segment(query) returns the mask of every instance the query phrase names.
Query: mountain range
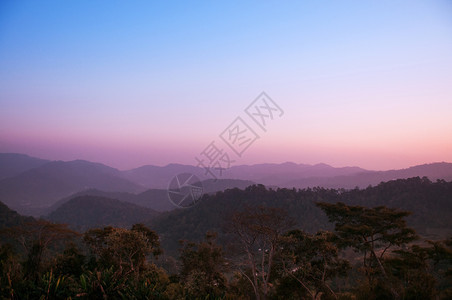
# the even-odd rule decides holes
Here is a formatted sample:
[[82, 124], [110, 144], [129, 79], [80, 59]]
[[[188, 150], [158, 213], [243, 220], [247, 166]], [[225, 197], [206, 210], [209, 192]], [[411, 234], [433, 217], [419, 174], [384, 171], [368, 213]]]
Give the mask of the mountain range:
[[66, 162], [60, 161], [51, 161], [35, 168], [31, 167], [27, 170], [18, 175], [2, 179], [0, 182], [0, 200], [11, 208], [22, 214], [36, 215], [42, 209], [50, 206], [60, 199], [83, 190], [94, 188], [109, 192], [132, 192], [132, 193], [144, 191], [144, 188], [139, 185], [121, 177], [118, 170], [104, 165], [80, 160]]
[[[176, 207], [168, 200], [168, 193], [166, 189], [150, 189], [140, 193], [136, 194], [125, 192], [107, 192], [96, 189], [87, 189], [64, 198], [62, 198], [46, 209], [41, 212], [44, 216], [54, 211], [67, 202], [74, 198], [82, 196], [94, 196], [118, 200], [120, 201], [127, 202], [159, 212], [163, 212], [172, 210]], [[223, 179], [215, 181], [211, 179], [202, 181], [202, 184], [204, 193], [214, 193], [218, 191], [223, 191], [230, 188], [238, 188], [243, 189], [255, 183], [251, 181], [241, 180]]]
[[43, 165], [49, 162], [49, 160], [46, 160], [28, 156], [23, 154], [11, 153], [0, 153], [0, 180], [8, 177], [12, 177], [20, 174], [30, 169], [38, 167]]
[[313, 233], [319, 230], [333, 230], [333, 225], [329, 223], [326, 214], [315, 204], [318, 202], [341, 203], [371, 207], [385, 206], [411, 212], [407, 219], [408, 225], [416, 230], [416, 232], [425, 238], [434, 240], [449, 237], [452, 233], [452, 183], [441, 180], [433, 182], [426, 178], [415, 177], [407, 179], [399, 179], [381, 183], [375, 186], [362, 189], [353, 189], [349, 190], [316, 188], [297, 189], [269, 189], [262, 185], [254, 185], [244, 189], [231, 189], [211, 195], [204, 195], [203, 199], [192, 209], [181, 209], [161, 214], [147, 223], [152, 228], [158, 232], [163, 246], [169, 254], [176, 255], [180, 247], [178, 240], [201, 241], [206, 232], [219, 232], [219, 242], [226, 247], [232, 243], [235, 237], [229, 233], [230, 223], [232, 214], [247, 207], [265, 206], [283, 209], [295, 223], [297, 228], [301, 228], [305, 231]]
[[399, 170], [379, 171], [366, 170], [358, 167], [349, 167], [337, 168], [324, 164], [309, 165], [292, 163], [244, 165], [233, 166], [224, 171], [222, 178], [216, 181], [206, 176], [205, 170], [195, 166], [176, 164], [170, 164], [164, 167], [148, 165], [129, 170], [120, 170], [98, 163], [81, 160], [67, 161], [50, 161], [15, 153], [0, 153], [0, 201], [21, 214], [37, 216], [46, 215], [74, 197], [90, 195], [125, 201], [161, 212], [170, 210], [174, 208], [167, 198], [166, 188], [173, 177], [181, 173], [193, 173], [201, 180], [206, 193], [210, 193], [236, 187], [243, 189], [247, 186], [256, 183], [272, 187], [296, 188], [317, 187], [352, 189], [356, 187], [362, 188], [395, 179], [426, 176], [432, 181], [439, 179], [452, 180], [452, 164], [443, 162], [421, 165]]
[[12, 210], [7, 206], [4, 203], [0, 202], [0, 233], [3, 228], [5, 228], [12, 227], [24, 224], [25, 223], [34, 221], [34, 217], [26, 217], [22, 216], [15, 211]]
[[113, 226], [127, 228], [137, 223], [143, 223], [156, 217], [159, 213], [151, 209], [136, 205], [132, 203], [99, 196], [90, 196], [86, 195], [73, 198], [63, 204], [57, 209], [50, 213], [46, 218], [52, 222], [69, 224], [74, 229], [82, 232], [90, 228], [109, 226]]

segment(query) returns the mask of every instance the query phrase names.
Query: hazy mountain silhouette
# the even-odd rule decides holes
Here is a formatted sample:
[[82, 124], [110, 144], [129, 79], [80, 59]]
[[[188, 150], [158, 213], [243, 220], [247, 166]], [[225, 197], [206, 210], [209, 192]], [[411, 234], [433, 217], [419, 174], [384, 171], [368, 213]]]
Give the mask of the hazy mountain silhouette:
[[212, 179], [208, 179], [201, 182], [203, 187], [204, 193], [214, 193], [219, 191], [223, 191], [227, 189], [235, 188], [244, 189], [249, 186], [252, 185], [257, 184], [254, 182], [249, 180], [229, 179], [220, 179], [216, 180]]
[[84, 231], [89, 228], [108, 226], [125, 227], [127, 228], [134, 224], [148, 221], [156, 217], [159, 213], [151, 209], [139, 206], [131, 203], [109, 198], [96, 196], [81, 196], [69, 200], [54, 211], [48, 215], [47, 219], [54, 222], [68, 224], [71, 228]]
[[452, 180], [452, 163], [443, 163], [435, 163], [416, 166], [405, 169], [384, 171], [369, 171], [361, 172], [347, 176], [321, 177], [311, 177], [299, 179], [292, 179], [282, 183], [278, 186], [290, 188], [294, 187], [299, 188], [312, 187], [316, 186], [328, 188], [342, 188], [349, 189], [357, 187], [363, 188], [370, 185], [374, 186], [382, 182], [398, 179], [402, 179], [414, 177], [427, 177], [431, 180], [443, 179], [447, 181]]
[[42, 210], [50, 206], [60, 199], [80, 191], [90, 188], [94, 188], [106, 191], [131, 192], [138, 192], [144, 190], [142, 187], [121, 177], [119, 170], [100, 164], [79, 160], [66, 162], [56, 161], [47, 163], [41, 166], [24, 172], [17, 176], [6, 178], [0, 181], [0, 200], [12, 208], [23, 214], [39, 215]]
[[61, 206], [72, 199], [82, 196], [91, 196], [108, 198], [130, 203], [140, 206], [152, 209], [160, 212], [167, 211], [171, 210], [175, 208], [168, 200], [167, 190], [159, 189], [150, 189], [138, 194], [129, 193], [125, 192], [107, 192], [95, 189], [86, 189], [88, 190], [81, 191], [59, 200], [49, 207], [44, 211], [43, 210], [43, 215], [46, 215], [56, 210]]
[[[59, 200], [42, 212], [41, 215], [46, 215], [56, 210], [65, 203], [74, 198], [82, 196], [93, 196], [109, 198], [131, 203], [144, 207], [152, 209], [159, 212], [169, 211], [177, 208], [168, 200], [168, 193], [166, 189], [150, 189], [138, 194], [123, 192], [107, 192], [95, 189], [88, 189]], [[203, 181], [202, 184], [205, 193], [213, 193], [219, 191], [223, 191], [227, 189], [236, 188], [243, 189], [254, 184], [254, 182], [241, 180], [220, 179], [216, 181], [210, 180]]]
[[40, 158], [31, 157], [27, 155], [14, 153], [0, 153], [0, 180], [8, 177], [12, 177], [31, 169], [41, 166], [49, 162], [48, 160], [38, 159]]
[[[335, 168], [331, 166], [324, 164], [309, 165], [305, 164], [297, 164], [289, 162], [280, 164], [262, 164], [233, 166], [229, 169], [223, 171], [221, 179], [234, 179], [247, 180], [260, 183], [267, 185], [278, 185], [292, 179], [306, 178], [315, 176], [324, 177], [329, 177], [354, 174], [366, 171], [365, 169], [354, 167]], [[206, 174], [206, 170], [202, 168], [188, 165], [176, 164], [170, 164], [163, 167], [148, 165], [131, 170], [123, 171], [124, 178], [149, 188], [162, 188], [166, 189], [171, 179], [178, 174], [185, 173], [190, 173], [196, 175], [202, 180], [207, 180], [213, 178]]]
[[47, 215], [54, 211], [67, 202], [72, 199], [83, 196], [92, 196], [108, 198], [133, 203], [136, 196], [135, 194], [126, 192], [107, 192], [96, 189], [87, 189], [63, 198], [57, 201], [49, 207], [42, 211], [42, 215]]
[[362, 189], [352, 189], [347, 191], [321, 188], [295, 189], [269, 189], [262, 185], [250, 186], [243, 190], [233, 189], [204, 196], [202, 200], [191, 209], [181, 209], [161, 214], [149, 222], [149, 226], [158, 232], [161, 238], [162, 244], [166, 251], [176, 256], [180, 246], [177, 241], [182, 240], [201, 241], [207, 231], [222, 232], [218, 241], [227, 247], [234, 237], [229, 235], [226, 229], [232, 213], [247, 206], [257, 206], [276, 207], [285, 209], [294, 220], [297, 226], [307, 232], [315, 232], [321, 229], [332, 230], [332, 224], [328, 222], [326, 214], [314, 204], [319, 201], [324, 201], [332, 203], [341, 202], [352, 205], [359, 205], [371, 207], [385, 206], [409, 211], [413, 213], [407, 218], [408, 224], [424, 237], [435, 239], [448, 237], [452, 232], [452, 183], [441, 180], [432, 182], [425, 178], [416, 178], [402, 179], [381, 183], [376, 186]]
[[34, 219], [33, 217], [29, 217], [23, 216], [19, 214], [15, 211], [10, 209], [8, 206], [1, 202], [0, 203], [0, 229], [4, 228], [9, 227], [17, 226], [27, 222], [31, 222], [35, 220]]
[[[163, 213], [127, 202], [100, 196], [80, 196], [70, 199], [48, 215], [47, 219], [55, 222], [69, 224], [72, 228], [83, 231], [89, 228], [107, 226], [129, 227], [133, 224], [141, 222], [149, 225], [158, 232], [161, 237], [164, 248], [175, 254], [179, 248], [178, 239], [201, 240], [207, 230], [221, 232], [228, 220], [228, 216], [235, 210], [248, 205], [260, 205], [284, 208], [295, 219], [299, 227], [308, 232], [314, 232], [320, 229], [332, 229], [326, 217], [319, 208], [315, 206], [315, 202], [320, 201], [335, 203], [339, 201], [349, 204], [373, 207], [382, 205], [413, 212], [407, 219], [409, 224], [425, 237], [434, 239], [447, 237], [451, 232], [451, 207], [452, 183], [441, 180], [433, 182], [425, 178], [416, 178], [400, 179], [381, 183], [376, 186], [363, 189], [338, 190], [318, 188], [298, 190], [294, 189], [269, 189], [262, 185], [255, 185], [242, 189], [229, 189], [225, 191], [205, 195], [201, 201], [191, 209], [179, 209]], [[0, 227], [11, 227], [34, 219], [30, 217], [23, 217], [0, 202]], [[226, 245], [230, 237], [223, 235], [220, 241]], [[128, 193], [116, 193], [122, 197], [128, 197]], [[92, 190], [89, 192], [101, 192]]]
[[198, 176], [200, 180], [203, 180], [205, 176], [205, 171], [201, 168], [189, 165], [177, 164], [170, 164], [163, 167], [150, 165], [146, 165], [141, 167], [125, 171], [122, 171], [122, 176], [127, 179], [143, 186], [147, 188], [158, 189], [167, 189], [169, 183], [173, 177], [179, 174], [184, 173], [189, 173]]
[[323, 163], [314, 165], [302, 164], [297, 164], [290, 162], [279, 164], [267, 164], [245, 165], [233, 166], [229, 169], [225, 171], [223, 177], [228, 178], [251, 180], [262, 184], [279, 186], [289, 180], [313, 177], [331, 177], [345, 175], [350, 175], [364, 172], [368, 170], [357, 167], [346, 167], [336, 168]]
[[[345, 167], [337, 168], [324, 164], [309, 165], [307, 164], [297, 164], [288, 162], [280, 164], [262, 164], [233, 166], [229, 169], [224, 171], [221, 179], [233, 179], [246, 180], [270, 186], [274, 186], [291, 188], [293, 187], [300, 188], [311, 187], [344, 188], [348, 189], [357, 187], [366, 187], [370, 185], [376, 185], [381, 182], [396, 179], [401, 179], [419, 176], [422, 177], [426, 176], [432, 180], [441, 179], [449, 180], [452, 179], [452, 163], [436, 163], [421, 165], [399, 170], [379, 171], [366, 170], [358, 167]], [[204, 169], [192, 166], [176, 164], [172, 164], [164, 167], [147, 166], [127, 171], [123, 171], [128, 179], [151, 188], [166, 188], [171, 178], [180, 173], [191, 173], [196, 175], [202, 180], [206, 178]]]
[[171, 179], [176, 175], [182, 173], [191, 173], [197, 175], [203, 182], [205, 192], [209, 193], [235, 187], [244, 188], [253, 183], [258, 183], [273, 187], [302, 188], [319, 186], [319, 187], [352, 189], [357, 186], [364, 187], [395, 179], [426, 176], [432, 180], [441, 179], [452, 180], [452, 163], [437, 163], [422, 165], [400, 170], [378, 171], [371, 171], [356, 167], [349, 167], [337, 168], [324, 164], [311, 165], [290, 163], [245, 165], [233, 166], [224, 172], [220, 180], [215, 181], [207, 177], [204, 169], [190, 165], [172, 164], [163, 167], [148, 165], [125, 171], [121, 171], [102, 164], [79, 160], [66, 162], [60, 161], [49, 162], [19, 154], [0, 154], [0, 161], [11, 158], [11, 163], [3, 162], [5, 169], [2, 174], [12, 174], [25, 170], [20, 174], [0, 180], [0, 200], [21, 214], [38, 216], [49, 211], [50, 207], [63, 198], [73, 198], [74, 194], [81, 192], [86, 195], [86, 190], [93, 189], [103, 191], [94, 195], [103, 196], [133, 203], [160, 211], [166, 211], [174, 208], [167, 198], [166, 190]]

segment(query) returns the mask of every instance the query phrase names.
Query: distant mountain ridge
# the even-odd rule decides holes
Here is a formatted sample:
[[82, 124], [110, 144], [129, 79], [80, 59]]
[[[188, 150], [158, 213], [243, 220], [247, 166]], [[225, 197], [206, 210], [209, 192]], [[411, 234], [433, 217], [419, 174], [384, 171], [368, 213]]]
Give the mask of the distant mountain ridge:
[[[277, 185], [285, 182], [289, 178], [305, 178], [317, 176], [322, 177], [330, 177], [344, 175], [349, 175], [368, 171], [358, 167], [347, 167], [337, 168], [324, 164], [309, 165], [307, 164], [298, 164], [290, 162], [285, 163], [277, 164], [266, 163], [262, 164], [232, 166], [228, 169], [224, 170], [220, 178], [225, 179], [231, 179], [248, 180], [268, 185]], [[129, 170], [123, 171], [124, 178], [140, 184], [149, 188], [167, 188], [170, 180], [176, 175], [182, 173], [190, 173], [198, 176], [201, 180], [213, 178], [206, 174], [206, 170], [202, 168], [189, 165], [177, 164], [170, 164], [163, 167], [148, 165]]]
[[366, 187], [370, 185], [374, 186], [382, 182], [398, 179], [404, 179], [414, 177], [427, 177], [431, 180], [443, 179], [447, 181], [452, 181], [452, 163], [440, 162], [442, 163], [436, 163], [420, 165], [398, 170], [378, 171], [365, 171], [345, 176], [323, 177], [311, 177], [299, 179], [289, 180], [278, 185], [282, 187], [292, 188], [290, 187], [303, 188], [317, 186], [328, 188], [342, 188], [349, 189], [357, 187], [362, 188]]
[[323, 178], [325, 177], [346, 176], [369, 171], [358, 167], [344, 167], [336, 168], [322, 163], [314, 165], [302, 164], [298, 164], [290, 162], [279, 164], [268, 164], [246, 165], [233, 166], [224, 172], [226, 178], [243, 179], [251, 180], [263, 184], [281, 186], [289, 179], [301, 179], [315, 177]]
[[[421, 165], [399, 170], [379, 171], [371, 171], [356, 167], [347, 167], [337, 168], [324, 164], [311, 165], [294, 163], [243, 165], [234, 166], [224, 171], [215, 188], [208, 182], [213, 179], [206, 175], [206, 170], [200, 167], [178, 164], [170, 164], [164, 167], [148, 165], [133, 169], [123, 171], [98, 163], [81, 160], [67, 161], [46, 161], [20, 154], [0, 153], [0, 166], [5, 169], [0, 173], [7, 177], [0, 180], [0, 201], [22, 214], [38, 216], [48, 212], [50, 207], [62, 199], [81, 192], [92, 189], [108, 193], [128, 193], [134, 196], [121, 195], [120, 200], [129, 197], [126, 201], [161, 211], [173, 209], [171, 205], [167, 200], [166, 190], [171, 179], [176, 175], [182, 173], [191, 173], [197, 175], [199, 179], [206, 183], [205, 190], [211, 192], [234, 187], [244, 188], [252, 183], [256, 183], [274, 187], [299, 188], [313, 187], [338, 188], [352, 189], [356, 187], [362, 188], [390, 180], [425, 176], [433, 180], [439, 179], [452, 180], [452, 164], [446, 162]], [[103, 194], [99, 196], [111, 196]]]
[[122, 171], [122, 177], [126, 179], [134, 182], [143, 186], [147, 188], [156, 189], [167, 189], [170, 181], [175, 175], [182, 173], [188, 173], [193, 174], [197, 176], [201, 179], [205, 179], [205, 171], [201, 168], [189, 165], [177, 164], [169, 164], [163, 167], [158, 166], [148, 165], [143, 166], [129, 170]]
[[24, 154], [10, 153], [0, 153], [0, 180], [6, 178], [15, 176], [20, 174], [31, 169], [44, 165], [46, 163], [51, 162], [48, 160], [46, 160], [29, 156]]
[[245, 189], [232, 189], [212, 195], [207, 195], [192, 209], [182, 209], [162, 214], [149, 222], [149, 226], [155, 230], [162, 238], [162, 245], [167, 252], [177, 256], [179, 246], [177, 240], [201, 241], [206, 232], [222, 232], [218, 241], [226, 247], [232, 242], [234, 238], [227, 229], [232, 214], [248, 206], [252, 207], [257, 206], [276, 207], [286, 210], [289, 215], [295, 222], [297, 227], [307, 232], [315, 232], [321, 229], [326, 230], [332, 230], [332, 224], [328, 222], [325, 213], [315, 205], [316, 201], [333, 203], [342, 202], [349, 205], [359, 205], [369, 207], [385, 206], [413, 212], [406, 220], [418, 233], [429, 239], [447, 238], [452, 232], [452, 183], [441, 180], [433, 182], [425, 178], [414, 177], [407, 179], [399, 179], [381, 183], [376, 186], [360, 189], [351, 189], [347, 191], [320, 188], [296, 189], [269, 189], [262, 185], [251, 186]]
[[43, 209], [50, 206], [57, 201], [62, 198], [85, 189], [94, 188], [107, 191], [128, 192], [139, 192], [144, 190], [144, 188], [121, 177], [118, 170], [104, 165], [80, 160], [66, 162], [60, 161], [55, 161], [49, 162], [41, 166], [26, 171], [14, 177], [10, 177], [0, 180], [0, 200], [13, 209], [17, 210], [20, 214], [31, 214], [38, 215], [39, 210]]
[[[130, 203], [155, 210], [159, 212], [163, 212], [172, 210], [176, 208], [168, 199], [168, 193], [166, 189], [150, 189], [138, 194], [134, 194], [125, 192], [107, 192], [95, 189], [87, 189], [59, 200], [43, 212], [44, 216], [56, 210], [65, 203], [76, 197], [85, 196], [95, 196], [108, 198]], [[209, 180], [203, 181], [201, 183], [203, 187], [204, 193], [212, 193], [232, 188], [238, 188], [243, 189], [256, 183], [250, 181], [238, 180], [223, 179], [215, 181], [213, 179]]]
[[4, 203], [0, 202], [0, 230], [4, 228], [12, 227], [24, 224], [25, 223], [34, 221], [34, 217], [29, 217], [23, 216], [17, 213], [16, 211], [12, 210], [6, 205]]
[[[376, 186], [362, 189], [341, 190], [318, 188], [298, 189], [269, 189], [262, 185], [253, 185], [243, 189], [236, 188], [203, 196], [202, 200], [191, 209], [179, 209], [162, 213], [131, 203], [106, 197], [85, 195], [71, 198], [46, 217], [49, 221], [68, 224], [71, 228], [81, 231], [105, 226], [128, 227], [136, 223], [144, 223], [158, 233], [166, 253], [177, 255], [180, 245], [177, 241], [184, 239], [195, 241], [201, 241], [207, 231], [223, 232], [220, 236], [219, 242], [227, 247], [232, 237], [224, 230], [232, 213], [247, 206], [261, 205], [281, 208], [287, 211], [300, 228], [308, 232], [315, 232], [320, 229], [330, 230], [332, 225], [328, 223], [326, 215], [314, 204], [319, 201], [334, 203], [339, 201], [351, 205], [360, 205], [368, 207], [385, 206], [413, 212], [407, 219], [408, 224], [424, 237], [430, 239], [444, 238], [452, 234], [452, 181], [438, 180], [434, 183], [426, 178], [415, 177], [407, 179], [399, 179], [381, 183]], [[15, 226], [35, 220], [31, 217], [23, 217], [0, 202], [0, 228]]]
[[146, 222], [156, 217], [159, 213], [151, 209], [139, 206], [131, 203], [109, 198], [97, 196], [80, 196], [69, 200], [54, 211], [48, 215], [47, 219], [53, 222], [68, 224], [71, 228], [83, 231], [91, 228], [109, 226], [121, 227], [128, 228], [134, 224]]

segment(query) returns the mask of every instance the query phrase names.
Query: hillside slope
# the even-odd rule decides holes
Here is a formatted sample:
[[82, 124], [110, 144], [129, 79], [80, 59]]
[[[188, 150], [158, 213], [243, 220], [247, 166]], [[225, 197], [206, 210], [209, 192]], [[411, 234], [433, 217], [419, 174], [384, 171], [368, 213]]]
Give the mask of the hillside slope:
[[47, 216], [48, 220], [58, 223], [63, 223], [68, 224], [71, 228], [82, 231], [91, 228], [110, 226], [123, 227], [127, 228], [134, 224], [139, 223], [148, 222], [157, 216], [159, 212], [130, 203], [108, 198], [96, 196], [81, 196], [72, 199], [62, 205]]
[[53, 204], [60, 199], [80, 191], [92, 188], [108, 191], [129, 192], [137, 192], [145, 190], [138, 185], [120, 177], [120, 171], [101, 164], [78, 160], [67, 162], [57, 161], [47, 163], [37, 168], [29, 170], [14, 177], [6, 178], [0, 181], [0, 201], [2, 201], [10, 207], [22, 214], [39, 216], [42, 211]]
[[22, 154], [14, 153], [0, 153], [0, 180], [6, 178], [16, 176], [24, 172], [34, 168], [39, 167], [49, 162], [48, 160], [41, 159]]
[[[261, 185], [248, 187], [244, 190], [233, 189], [211, 195], [206, 195], [198, 204], [191, 208], [178, 210], [163, 214], [148, 224], [160, 234], [164, 247], [175, 254], [178, 247], [178, 240], [184, 239], [197, 241], [201, 240], [207, 231], [225, 232], [232, 213], [246, 206], [255, 206], [260, 205], [283, 208], [295, 221], [298, 227], [308, 232], [315, 232], [320, 229], [331, 229], [331, 225], [322, 211], [316, 206], [314, 202], [342, 202], [349, 204], [374, 207], [383, 206], [411, 211], [412, 215], [408, 217], [408, 224], [415, 228], [418, 233], [430, 238], [446, 237], [452, 233], [452, 182], [440, 181], [432, 182], [425, 178], [417, 178], [403, 179], [382, 183], [377, 186], [364, 189], [340, 190], [319, 188], [298, 190], [294, 189], [268, 189]], [[220, 241], [226, 246], [230, 241], [229, 234], [225, 233], [220, 236]]]

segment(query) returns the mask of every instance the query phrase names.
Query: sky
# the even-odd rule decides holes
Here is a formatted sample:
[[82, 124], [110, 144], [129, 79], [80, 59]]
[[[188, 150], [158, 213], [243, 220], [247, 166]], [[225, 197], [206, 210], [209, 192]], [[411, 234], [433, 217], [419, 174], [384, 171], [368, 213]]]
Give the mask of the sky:
[[[397, 169], [419, 164], [446, 161], [452, 163], [452, 1], [446, 1], [157, 1], [6, 1], [0, 1], [0, 152], [16, 152], [53, 160], [82, 159], [99, 162], [121, 169], [128, 169], [146, 164], [163, 165], [170, 163], [198, 164], [196, 160], [212, 143], [239, 164], [296, 162], [309, 164], [326, 163], [337, 167], [356, 166], [376, 170]], [[258, 137], [239, 157], [231, 145], [220, 136], [238, 116]], [[282, 111], [267, 119], [265, 131], [244, 111], [264, 91]]]

